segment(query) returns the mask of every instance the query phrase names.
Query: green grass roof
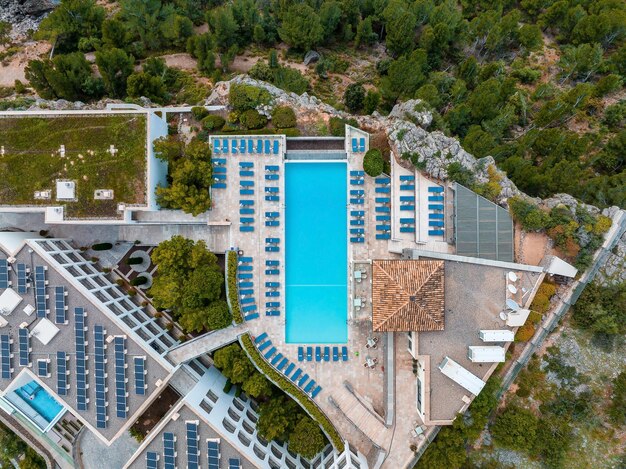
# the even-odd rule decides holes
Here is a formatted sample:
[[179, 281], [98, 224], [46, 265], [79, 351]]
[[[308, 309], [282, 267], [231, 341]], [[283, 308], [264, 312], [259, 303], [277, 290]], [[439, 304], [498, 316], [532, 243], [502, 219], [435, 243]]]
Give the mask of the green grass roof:
[[[147, 203], [146, 184], [146, 116], [142, 114], [117, 114], [113, 115], [57, 115], [37, 117], [0, 117], [0, 146], [4, 146], [4, 155], [0, 154], [0, 205], [26, 205], [65, 206], [67, 218], [109, 218], [118, 216], [117, 205], [121, 203], [142, 205]], [[72, 180], [76, 182], [76, 201], [61, 202], [56, 200], [56, 179]], [[113, 189], [114, 200], [94, 200], [95, 189]], [[34, 200], [34, 191], [52, 190], [52, 198], [48, 200]], [[113, 154], [108, 151], [112, 144], [118, 150]], [[65, 156], [61, 156], [60, 145], [65, 145]]]

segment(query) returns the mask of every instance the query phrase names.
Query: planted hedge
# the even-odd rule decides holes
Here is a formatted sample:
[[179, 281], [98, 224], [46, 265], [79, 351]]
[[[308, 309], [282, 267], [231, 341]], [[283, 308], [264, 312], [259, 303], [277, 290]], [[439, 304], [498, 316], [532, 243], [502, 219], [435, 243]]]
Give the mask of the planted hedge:
[[237, 271], [238, 257], [235, 251], [230, 250], [226, 252], [227, 258], [227, 268], [228, 300], [234, 322], [238, 324], [243, 323], [243, 318], [240, 307], [239, 302], [237, 282]]
[[266, 362], [253, 344], [251, 337], [247, 334], [240, 336], [240, 343], [250, 359], [255, 365], [266, 377], [298, 403], [320, 426], [333, 445], [337, 450], [342, 451], [344, 447], [344, 442], [332, 423], [328, 418], [309, 398], [300, 388]]

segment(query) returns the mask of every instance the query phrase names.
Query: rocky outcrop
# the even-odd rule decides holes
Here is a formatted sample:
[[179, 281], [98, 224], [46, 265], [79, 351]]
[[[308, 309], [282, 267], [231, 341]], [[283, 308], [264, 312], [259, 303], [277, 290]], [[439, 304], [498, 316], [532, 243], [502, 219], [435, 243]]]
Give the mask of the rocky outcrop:
[[15, 37], [25, 34], [29, 29], [36, 30], [42, 18], [57, 5], [59, 1], [49, 0], [0, 0], [0, 20], [7, 21], [12, 24], [13, 28], [12, 35]]
[[433, 117], [431, 112], [428, 109], [428, 104], [419, 99], [412, 99], [395, 105], [388, 117], [402, 119], [410, 121], [418, 125], [423, 128], [429, 127], [432, 122]]

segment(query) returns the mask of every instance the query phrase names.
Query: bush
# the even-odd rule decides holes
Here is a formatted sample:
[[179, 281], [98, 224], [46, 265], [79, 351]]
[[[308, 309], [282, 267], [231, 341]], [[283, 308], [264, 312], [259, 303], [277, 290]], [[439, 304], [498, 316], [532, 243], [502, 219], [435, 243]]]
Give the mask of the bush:
[[517, 332], [515, 336], [515, 342], [527, 342], [533, 337], [535, 332], [535, 328], [533, 324], [529, 322], [520, 327]]
[[531, 311], [529, 315], [528, 320], [531, 324], [536, 325], [540, 323], [542, 319], [543, 315], [536, 311]]
[[556, 288], [553, 284], [546, 282], [544, 282], [538, 289], [537, 295], [538, 294], [540, 294], [545, 295], [549, 300], [553, 297], [556, 292]]
[[285, 106], [281, 106], [275, 108], [272, 113], [272, 122], [274, 126], [281, 129], [284, 128], [291, 128], [296, 126], [297, 121], [295, 113], [291, 107]]
[[549, 310], [550, 306], [550, 302], [549, 297], [542, 293], [537, 293], [531, 304], [531, 309], [541, 314], [545, 313]]
[[218, 115], [209, 115], [202, 119], [202, 124], [204, 129], [210, 131], [220, 130], [225, 124], [225, 119]]
[[521, 224], [523, 229], [529, 231], [540, 231], [545, 229], [550, 222], [550, 215], [533, 204], [517, 197], [512, 197], [509, 201], [510, 208], [513, 218]]
[[196, 120], [200, 121], [202, 120], [209, 115], [209, 112], [205, 107], [201, 106], [195, 106], [191, 108], [192, 117], [193, 116]]
[[95, 251], [103, 251], [112, 249], [113, 245], [110, 243], [99, 243], [92, 245], [91, 249]]
[[492, 433], [494, 440], [497, 444], [510, 449], [522, 451], [530, 450], [533, 446], [535, 442], [538, 426], [538, 419], [531, 411], [514, 405], [509, 405], [496, 419], [492, 427]]
[[354, 119], [344, 119], [337, 117], [330, 117], [328, 126], [331, 136], [341, 137], [345, 137], [345, 125], [347, 124], [352, 126], [358, 129], [358, 122]]
[[229, 305], [234, 322], [238, 324], [244, 323], [240, 307], [237, 282], [237, 264], [238, 266], [237, 254], [235, 251], [229, 250], [227, 253], [227, 275], [228, 289]]
[[144, 260], [140, 257], [131, 257], [127, 259], [126, 264], [129, 265], [137, 265], [142, 263], [143, 261]]
[[342, 450], [344, 446], [343, 440], [328, 417], [315, 405], [303, 391], [282, 374], [277, 371], [264, 360], [258, 351], [254, 346], [251, 337], [247, 334], [240, 337], [242, 347], [250, 359], [261, 372], [271, 381], [291, 397], [320, 425], [331, 442], [336, 449]]
[[148, 282], [148, 278], [145, 276], [138, 276], [131, 280], [130, 284], [133, 286], [138, 286], [146, 284]]
[[248, 130], [256, 129], [260, 129], [264, 127], [267, 123], [267, 118], [254, 109], [250, 109], [245, 111], [241, 114], [239, 119], [241, 124]]
[[357, 113], [363, 109], [365, 97], [365, 90], [361, 84], [355, 83], [348, 86], [344, 94], [344, 102], [348, 110], [353, 113]]
[[253, 109], [260, 105], [269, 103], [271, 99], [270, 94], [264, 89], [249, 85], [241, 84], [232, 84], [230, 88], [229, 97], [229, 103], [235, 110], [242, 111]]
[[383, 171], [384, 166], [384, 162], [381, 151], [377, 149], [371, 149], [366, 152], [363, 161], [363, 168], [366, 173], [370, 176], [375, 177], [380, 175]]

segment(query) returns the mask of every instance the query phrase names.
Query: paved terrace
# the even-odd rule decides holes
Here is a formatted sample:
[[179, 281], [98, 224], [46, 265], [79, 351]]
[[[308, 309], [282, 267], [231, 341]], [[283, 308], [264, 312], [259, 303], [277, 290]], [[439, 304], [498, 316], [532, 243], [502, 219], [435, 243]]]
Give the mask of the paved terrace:
[[[83, 421], [98, 437], [111, 442], [126, 429], [160, 391], [156, 384], [165, 381], [169, 372], [128, 335], [126, 341], [126, 360], [127, 393], [128, 418], [118, 418], [116, 414], [115, 378], [114, 365], [113, 344], [109, 343], [105, 352], [108, 359], [106, 384], [109, 390], [107, 397], [109, 405], [107, 426], [103, 429], [96, 429], [96, 412], [93, 333], [95, 325], [102, 325], [106, 332], [106, 337], [126, 335], [127, 333], [102, 312], [50, 264], [36, 253], [30, 252], [26, 246], [17, 253], [14, 268], [20, 263], [26, 264], [31, 268], [34, 279], [35, 266], [47, 266], [46, 277], [49, 283], [47, 288], [49, 313], [47, 318], [55, 322], [54, 286], [64, 286], [67, 292], [67, 324], [57, 324], [58, 332], [48, 344], [44, 344], [36, 337], [31, 335], [30, 340], [31, 353], [30, 358], [32, 365], [27, 369], [37, 374], [37, 360], [41, 359], [50, 360], [49, 366], [50, 376], [37, 378], [55, 399]], [[35, 326], [40, 322], [35, 311], [28, 315], [22, 310], [28, 305], [35, 306], [34, 282], [27, 294], [21, 295], [23, 299], [12, 313], [4, 317], [9, 323], [0, 329], [1, 334], [10, 334], [14, 341], [13, 348], [14, 357], [12, 361], [14, 372], [10, 380], [0, 379], [0, 386], [4, 392], [23, 369], [19, 364], [18, 329], [25, 322], [31, 334]], [[76, 383], [74, 313], [75, 307], [83, 307], [87, 313], [86, 322], [87, 360], [88, 408], [84, 411], [77, 411], [76, 393], [77, 387]], [[56, 355], [58, 351], [66, 352], [69, 359], [67, 363], [69, 388], [65, 396], [57, 396], [57, 359]], [[148, 386], [145, 395], [137, 395], [135, 391], [135, 378], [133, 357], [145, 357], [146, 381]], [[17, 288], [18, 281], [14, 270], [10, 276], [14, 288]]]

